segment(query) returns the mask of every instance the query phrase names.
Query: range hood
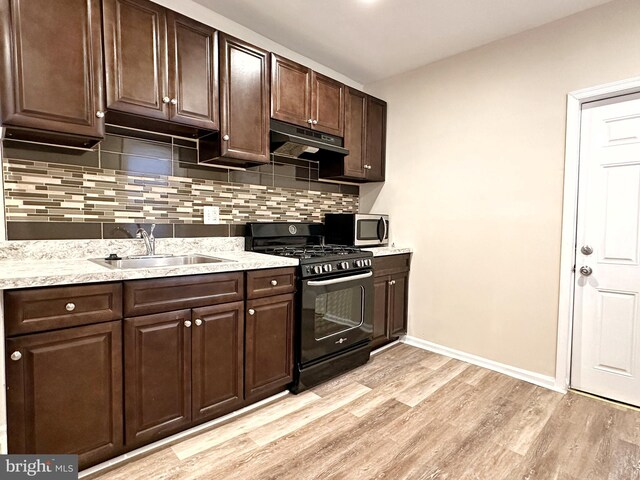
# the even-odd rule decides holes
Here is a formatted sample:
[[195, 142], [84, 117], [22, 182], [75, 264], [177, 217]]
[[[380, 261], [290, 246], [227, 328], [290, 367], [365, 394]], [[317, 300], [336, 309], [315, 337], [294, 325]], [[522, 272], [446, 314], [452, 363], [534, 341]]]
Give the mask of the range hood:
[[302, 158], [314, 160], [332, 159], [341, 158], [349, 154], [348, 150], [343, 147], [344, 142], [341, 137], [331, 135], [292, 125], [272, 119], [270, 124], [271, 130], [270, 134], [271, 152], [276, 155], [294, 158]]

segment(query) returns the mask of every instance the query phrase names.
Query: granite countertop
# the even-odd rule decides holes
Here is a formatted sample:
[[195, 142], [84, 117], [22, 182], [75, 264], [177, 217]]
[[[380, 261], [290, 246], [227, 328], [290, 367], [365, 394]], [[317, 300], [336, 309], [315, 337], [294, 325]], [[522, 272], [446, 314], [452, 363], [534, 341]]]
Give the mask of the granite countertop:
[[412, 253], [412, 248], [403, 248], [392, 246], [389, 247], [379, 247], [365, 248], [362, 250], [373, 252], [374, 257], [380, 256], [395, 255]]
[[299, 260], [244, 251], [233, 251], [223, 251], [206, 254], [229, 261], [219, 263], [164, 267], [125, 269], [114, 269], [99, 265], [87, 259], [46, 259], [0, 260], [0, 289], [6, 289], [100, 282], [199, 274], [297, 266]]

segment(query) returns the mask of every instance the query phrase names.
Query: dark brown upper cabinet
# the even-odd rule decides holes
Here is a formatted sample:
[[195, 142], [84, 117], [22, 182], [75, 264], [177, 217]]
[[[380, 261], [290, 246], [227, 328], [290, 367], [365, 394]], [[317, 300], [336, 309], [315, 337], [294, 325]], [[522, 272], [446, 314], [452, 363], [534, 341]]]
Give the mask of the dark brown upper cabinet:
[[269, 99], [270, 95], [269, 72], [269, 53], [245, 42], [221, 33], [220, 40], [220, 144], [219, 157], [237, 160], [241, 163], [268, 163], [270, 158], [269, 128]]
[[371, 96], [367, 97], [366, 136], [365, 158], [366, 180], [376, 182], [385, 180], [386, 148], [386, 129], [387, 107], [386, 102]]
[[[217, 99], [217, 35], [214, 29], [145, 0], [103, 0], [103, 7], [107, 105], [108, 110], [209, 130], [218, 130]], [[118, 115], [117, 123], [131, 123]]]
[[271, 100], [271, 118], [342, 137], [344, 133], [345, 88], [343, 84], [318, 73], [304, 66], [272, 53], [271, 84], [272, 91]]
[[13, 454], [79, 454], [79, 468], [85, 468], [119, 454], [123, 444], [122, 408], [122, 366], [121, 321], [116, 321], [15, 337], [6, 340], [7, 354], [6, 371], [7, 375], [8, 451]]
[[0, 121], [8, 130], [6, 135], [10, 138], [29, 138], [81, 146], [91, 146], [104, 136], [104, 118], [102, 51], [102, 36], [99, 0], [0, 0], [0, 109]]
[[345, 129], [344, 137], [345, 147], [349, 150], [349, 154], [342, 159], [320, 163], [320, 177], [322, 178], [360, 182], [377, 182], [385, 180], [386, 126], [387, 107], [386, 102], [346, 86], [345, 113], [344, 117]]

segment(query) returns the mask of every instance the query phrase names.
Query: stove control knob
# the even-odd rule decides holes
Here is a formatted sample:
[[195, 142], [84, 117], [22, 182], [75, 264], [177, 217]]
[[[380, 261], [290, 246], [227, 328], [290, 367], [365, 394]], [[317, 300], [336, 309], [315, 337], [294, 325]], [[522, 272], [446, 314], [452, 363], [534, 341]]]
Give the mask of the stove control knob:
[[347, 269], [349, 268], [349, 264], [346, 262], [341, 262], [338, 264], [338, 268], [341, 269]]
[[322, 273], [322, 266], [318, 265], [314, 267], [313, 268], [313, 272], [317, 274]]
[[363, 267], [363, 261], [361, 260], [356, 260], [355, 263], [356, 267]]
[[324, 264], [323, 267], [324, 272], [331, 272], [332, 270], [332, 265], [328, 264]]
[[371, 266], [372, 264], [372, 263], [371, 259], [367, 259], [364, 261], [366, 266]]

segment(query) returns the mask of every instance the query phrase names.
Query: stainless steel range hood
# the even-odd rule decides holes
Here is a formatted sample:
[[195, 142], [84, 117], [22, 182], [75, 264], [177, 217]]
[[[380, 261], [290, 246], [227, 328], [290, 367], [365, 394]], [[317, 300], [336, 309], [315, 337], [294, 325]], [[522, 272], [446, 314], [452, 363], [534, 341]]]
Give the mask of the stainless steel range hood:
[[270, 136], [271, 146], [271, 153], [277, 155], [295, 158], [303, 158], [315, 160], [332, 159], [343, 157], [349, 154], [348, 150], [344, 148], [343, 138], [335, 136], [288, 124], [272, 119]]

